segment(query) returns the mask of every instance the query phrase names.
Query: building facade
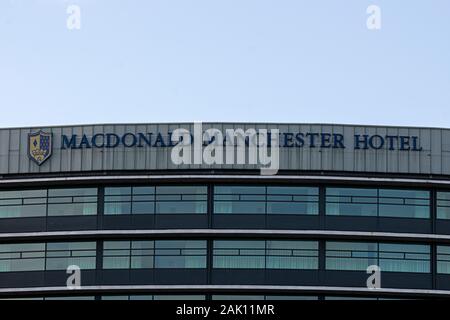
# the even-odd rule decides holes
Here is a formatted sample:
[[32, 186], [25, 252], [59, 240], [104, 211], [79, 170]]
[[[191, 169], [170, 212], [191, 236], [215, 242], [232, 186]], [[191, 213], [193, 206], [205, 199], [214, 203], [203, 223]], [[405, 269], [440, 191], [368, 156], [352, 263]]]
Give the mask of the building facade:
[[[0, 129], [0, 298], [61, 299], [260, 299], [322, 299], [446, 298], [450, 297], [450, 129], [306, 124], [206, 123], [202, 129], [279, 129], [279, 171], [273, 175], [261, 175], [256, 164], [174, 164], [171, 155], [174, 145], [172, 134], [178, 127], [193, 132], [193, 124], [129, 124]], [[379, 288], [367, 288], [368, 266], [379, 266]], [[68, 278], [76, 274], [76, 266], [80, 269], [80, 287], [68, 286]]]

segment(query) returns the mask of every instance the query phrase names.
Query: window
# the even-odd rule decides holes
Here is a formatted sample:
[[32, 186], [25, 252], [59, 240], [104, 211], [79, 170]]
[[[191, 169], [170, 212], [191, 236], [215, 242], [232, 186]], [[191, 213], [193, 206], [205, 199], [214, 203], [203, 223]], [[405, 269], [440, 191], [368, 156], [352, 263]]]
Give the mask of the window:
[[51, 216], [97, 215], [97, 188], [72, 188], [70, 189], [63, 189], [8, 191], [0, 191], [0, 218], [36, 217]]
[[241, 241], [235, 240], [214, 240], [213, 259], [213, 268], [238, 269], [318, 269], [318, 243], [315, 241], [302, 241], [254, 240], [245, 240]]
[[24, 190], [20, 191], [0, 191], [0, 218], [36, 217], [43, 216], [46, 216], [47, 195], [47, 190]]
[[365, 189], [343, 188], [326, 188], [326, 211], [327, 215], [338, 215], [361, 216], [378, 216], [377, 199], [378, 194], [377, 189]]
[[105, 241], [103, 255], [103, 269], [140, 269], [163, 268], [206, 268], [206, 240], [147, 240], [145, 241]]
[[38, 271], [49, 270], [66, 270], [69, 265], [78, 265], [82, 270], [95, 269], [96, 255], [96, 242], [66, 242], [64, 243], [33, 243], [11, 244], [0, 244], [0, 272]]
[[122, 295], [117, 295], [115, 296], [103, 296], [102, 295], [101, 300], [205, 300], [205, 295], [126, 295], [120, 296]]
[[379, 216], [390, 217], [420, 218], [430, 218], [430, 191], [401, 190], [379, 189]]
[[405, 272], [430, 273], [430, 245], [403, 244], [352, 242], [326, 242], [326, 270], [343, 270], [366, 271], [367, 267], [371, 265], [377, 265], [385, 272]]
[[285, 295], [232, 295], [212, 295], [212, 300], [318, 300], [318, 296], [301, 296], [289, 295], [291, 296]]
[[79, 266], [81, 270], [88, 270], [96, 268], [96, 242], [65, 242], [63, 243], [47, 243], [46, 264], [46, 270], [66, 270], [68, 266], [73, 265]]
[[410, 190], [384, 189], [377, 189], [335, 188], [326, 188], [326, 211], [327, 215], [356, 216], [369, 216], [392, 217], [415, 218], [430, 218], [430, 191]]
[[437, 273], [440, 274], [450, 274], [450, 246], [437, 246]]
[[108, 215], [123, 214], [153, 214], [155, 211], [155, 187], [112, 187], [110, 188], [105, 188], [105, 196], [104, 213]]
[[9, 272], [32, 271], [41, 271], [45, 270], [45, 243], [29, 243], [25, 244], [0, 244], [0, 272]]
[[450, 192], [437, 192], [437, 218], [440, 219], [450, 219]]
[[184, 186], [174, 187], [160, 186], [156, 188], [156, 213], [161, 214], [207, 214], [207, 186]]
[[214, 189], [214, 212], [217, 214], [302, 214], [318, 215], [318, 188], [307, 187], [261, 186], [216, 186]]
[[318, 188], [302, 187], [267, 187], [267, 214], [302, 214], [317, 215], [318, 213], [319, 201]]
[[97, 215], [97, 188], [79, 188], [75, 189], [48, 189], [48, 216], [63, 216], [86, 215]]
[[105, 214], [109, 215], [122, 214], [204, 214], [207, 212], [207, 186], [156, 186], [143, 186], [141, 187], [115, 187], [105, 188]]

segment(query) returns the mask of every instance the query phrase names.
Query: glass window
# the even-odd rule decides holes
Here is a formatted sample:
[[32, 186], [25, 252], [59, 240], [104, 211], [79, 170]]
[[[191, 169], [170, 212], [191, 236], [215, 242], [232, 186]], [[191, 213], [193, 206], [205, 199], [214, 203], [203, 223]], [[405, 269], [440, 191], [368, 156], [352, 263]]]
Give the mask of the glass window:
[[292, 241], [268, 240], [266, 243], [266, 269], [318, 269], [318, 242], [314, 241]]
[[430, 218], [430, 192], [421, 190], [380, 189], [334, 188], [326, 188], [326, 215], [369, 216], [415, 218]]
[[32, 217], [46, 216], [47, 194], [47, 190], [23, 190], [19, 191], [0, 191], [0, 218], [9, 218]]
[[219, 214], [264, 214], [266, 211], [265, 206], [266, 192], [265, 187], [255, 186], [214, 186], [214, 213]]
[[450, 246], [437, 246], [437, 273], [442, 274], [450, 274]]
[[378, 243], [350, 242], [326, 242], [326, 269], [331, 270], [362, 270], [366, 271], [367, 267], [371, 265], [377, 265], [378, 247]]
[[164, 268], [206, 268], [206, 240], [148, 240], [144, 241], [104, 241], [103, 264], [103, 269], [129, 269]]
[[356, 216], [377, 216], [377, 189], [366, 189], [344, 188], [326, 188], [326, 211], [327, 215]]
[[60, 243], [47, 243], [46, 270], [66, 270], [68, 266], [75, 265], [79, 267], [83, 270], [95, 269], [96, 265], [96, 242], [62, 242]]
[[96, 242], [65, 242], [63, 243], [35, 243], [3, 244], [0, 245], [0, 272], [38, 271], [49, 270], [66, 270], [69, 265], [78, 265], [82, 270], [91, 269], [95, 269], [96, 253]]
[[202, 240], [155, 240], [155, 268], [206, 268], [206, 241]]
[[315, 241], [288, 241], [270, 240], [266, 241], [262, 240], [245, 240], [241, 241], [237, 240], [214, 240], [213, 259], [213, 264], [214, 268], [232, 269], [318, 269], [318, 243]]
[[104, 205], [104, 215], [131, 214], [132, 200], [132, 187], [109, 187], [105, 188]]
[[302, 187], [275, 187], [269, 186], [267, 189], [267, 214], [302, 214], [317, 215], [319, 208], [319, 192], [318, 188]]
[[158, 186], [156, 189], [156, 214], [207, 214], [207, 186]]
[[103, 250], [103, 269], [127, 269], [131, 268], [131, 263], [130, 265], [131, 257], [131, 241], [104, 241]]
[[48, 216], [63, 216], [86, 215], [97, 215], [97, 188], [73, 188], [69, 189], [48, 189]]
[[405, 272], [428, 273], [430, 272], [430, 246], [426, 245], [402, 244], [395, 244], [379, 243], [379, 265], [382, 271], [395, 272]]
[[430, 272], [430, 245], [403, 244], [352, 242], [334, 242], [328, 241], [326, 244], [326, 270], [344, 270], [365, 271], [369, 265], [378, 265], [382, 271], [389, 272], [405, 272], [426, 273]]
[[390, 217], [419, 218], [430, 218], [430, 191], [401, 190], [379, 189], [379, 216]]
[[214, 240], [213, 259], [213, 268], [236, 269], [265, 269], [265, 241], [253, 241], [247, 240], [243, 241], [231, 240]]
[[437, 218], [440, 219], [450, 219], [450, 192], [437, 192]]
[[318, 215], [318, 188], [308, 187], [276, 186], [216, 186], [214, 189], [214, 213], [219, 214], [305, 214]]
[[143, 186], [141, 187], [117, 187], [105, 188], [105, 214], [109, 215], [120, 214], [203, 214], [207, 212], [207, 186]]
[[28, 243], [24, 244], [0, 244], [0, 272], [9, 272], [32, 271], [41, 271], [45, 270], [45, 243]]
[[293, 295], [289, 296], [285, 295], [265, 295], [267, 296], [261, 295], [212, 295], [212, 300], [318, 300], [318, 296], [297, 296]]
[[105, 207], [104, 211], [106, 215], [127, 214], [153, 214], [155, 211], [155, 187], [151, 186], [146, 186], [144, 187], [115, 187], [105, 188]]

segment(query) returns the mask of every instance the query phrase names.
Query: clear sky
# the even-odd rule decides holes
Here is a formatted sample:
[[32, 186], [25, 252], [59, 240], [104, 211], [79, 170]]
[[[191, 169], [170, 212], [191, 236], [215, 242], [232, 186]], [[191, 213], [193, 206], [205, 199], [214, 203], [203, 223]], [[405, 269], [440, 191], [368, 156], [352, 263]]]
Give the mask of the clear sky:
[[[348, 123], [450, 127], [450, 0], [408, 1], [404, 0], [72, 0], [0, 0], [0, 127], [33, 125], [130, 122], [223, 121]], [[367, 7], [373, 3], [381, 8], [381, 30], [367, 30]], [[81, 10], [81, 30], [71, 30], [66, 28], [67, 6], [78, 5]]]

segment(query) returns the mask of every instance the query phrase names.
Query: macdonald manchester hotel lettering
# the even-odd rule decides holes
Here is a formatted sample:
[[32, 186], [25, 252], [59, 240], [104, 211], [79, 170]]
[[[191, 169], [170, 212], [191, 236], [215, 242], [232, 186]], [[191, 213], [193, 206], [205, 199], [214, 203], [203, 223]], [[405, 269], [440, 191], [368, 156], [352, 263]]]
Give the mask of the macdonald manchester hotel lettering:
[[[352, 148], [356, 150], [360, 149], [364, 150], [371, 149], [377, 150], [381, 149], [407, 151], [423, 151], [418, 136], [400, 135], [380, 135], [356, 134], [350, 142], [346, 141], [343, 134], [323, 132], [281, 132], [279, 146], [286, 148], [326, 148], [339, 149]], [[61, 140], [61, 149], [115, 148], [120, 147], [134, 148], [153, 147], [172, 147], [176, 145], [172, 140], [172, 132], [165, 133], [157, 132], [142, 132], [136, 133], [128, 132], [120, 135], [115, 133], [95, 133], [90, 136], [84, 134], [80, 136], [76, 134], [70, 135], [62, 135]], [[213, 139], [209, 141], [203, 141], [205, 145], [212, 143]], [[224, 146], [229, 137], [225, 136], [223, 142]], [[267, 141], [270, 147], [270, 134]], [[246, 137], [248, 143], [248, 137]]]
[[[153, 171], [198, 169], [203, 170], [256, 170], [269, 166], [264, 164], [266, 159], [279, 160], [279, 169], [283, 172], [356, 172], [431, 175], [450, 176], [450, 129], [438, 128], [348, 125], [330, 124], [219, 123], [202, 123], [201, 128], [196, 128], [196, 123], [100, 124], [89, 125], [11, 128], [0, 128], [0, 175], [36, 173], [64, 173], [113, 171], [122, 172], [130, 170]], [[235, 147], [233, 158], [226, 155], [230, 145], [248, 146], [242, 153], [243, 163], [238, 161], [239, 149]], [[179, 155], [189, 155], [193, 159], [180, 162], [172, 157], [180, 150]], [[192, 145], [192, 152], [182, 146], [189, 140]], [[253, 147], [256, 140], [263, 146], [255, 152]], [[208, 159], [209, 154], [218, 157]], [[220, 163], [220, 153], [224, 154]], [[178, 134], [183, 129], [183, 135]]]

